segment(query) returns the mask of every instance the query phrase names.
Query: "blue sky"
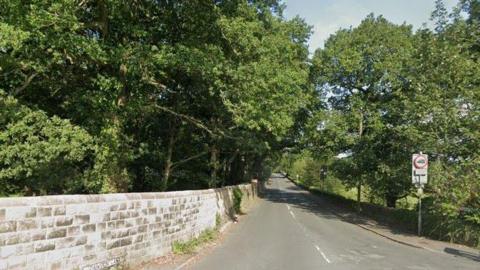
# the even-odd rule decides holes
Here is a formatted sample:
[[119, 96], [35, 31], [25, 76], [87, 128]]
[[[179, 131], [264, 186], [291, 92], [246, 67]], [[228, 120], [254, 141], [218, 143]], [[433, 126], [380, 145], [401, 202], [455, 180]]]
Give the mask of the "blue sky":
[[[400, 24], [406, 22], [413, 25], [415, 29], [421, 27], [423, 23], [428, 23], [430, 15], [434, 8], [434, 0], [284, 0], [287, 7], [285, 12], [286, 18], [291, 18], [297, 15], [305, 19], [308, 24], [313, 26], [314, 33], [311, 38], [309, 43], [312, 53], [317, 47], [322, 47], [325, 40], [332, 34], [341, 28], [347, 28], [351, 26], [357, 26], [368, 14], [372, 12], [376, 15], [382, 15], [390, 21]], [[444, 0], [446, 6], [450, 9], [457, 4], [458, 0]]]

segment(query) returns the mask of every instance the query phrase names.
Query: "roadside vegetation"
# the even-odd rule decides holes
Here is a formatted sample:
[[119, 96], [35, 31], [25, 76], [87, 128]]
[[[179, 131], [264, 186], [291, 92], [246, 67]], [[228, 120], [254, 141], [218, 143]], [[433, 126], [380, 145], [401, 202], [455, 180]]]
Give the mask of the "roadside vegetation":
[[222, 221], [221, 217], [218, 213], [216, 216], [216, 223], [214, 229], [208, 229], [200, 233], [199, 236], [185, 242], [177, 241], [172, 244], [172, 252], [175, 254], [192, 254], [196, 252], [200, 248], [204, 245], [216, 240], [218, 236], [223, 222]]
[[173, 253], [176, 254], [192, 254], [196, 252], [198, 248], [205, 244], [213, 241], [217, 238], [218, 234], [218, 230], [205, 230], [197, 237], [185, 242], [177, 242], [173, 243], [172, 248]]
[[238, 184], [255, 178], [265, 180], [275, 165], [307, 187], [363, 202], [413, 212], [417, 206], [411, 179], [410, 159], [412, 154], [423, 150], [430, 158], [429, 183], [426, 187], [427, 234], [439, 238], [479, 245], [480, 227], [480, 0], [460, 0], [455, 10], [447, 12], [441, 0], [437, 0], [432, 16], [433, 27], [415, 30], [407, 23], [398, 25], [372, 13], [357, 27], [338, 30], [310, 57], [307, 44], [312, 29], [301, 18], [285, 19], [281, 0], [171, 1], [142, 1], [138, 2], [57, 0], [36, 1], [0, 0], [0, 189], [0, 196], [34, 196], [52, 194], [76, 194], [159, 191], [211, 188]]
[[[344, 202], [361, 201], [394, 209], [398, 219], [403, 219], [411, 224], [415, 224], [417, 201], [415, 195], [416, 190], [411, 183], [411, 154], [422, 151], [429, 155], [429, 182], [425, 188], [424, 208], [425, 212], [424, 234], [437, 238], [478, 246], [480, 242], [480, 26], [480, 1], [472, 0], [460, 1], [458, 7], [449, 14], [442, 2], [438, 0], [432, 15], [433, 29], [420, 29], [414, 32], [408, 24], [396, 25], [379, 16], [369, 15], [358, 27], [340, 30], [329, 38], [324, 48], [317, 50], [313, 56], [311, 77], [319, 93], [317, 109], [312, 111], [300, 139], [302, 146], [291, 150], [283, 156], [280, 168], [300, 184], [324, 193], [341, 195]], [[369, 208], [365, 212], [376, 210]]]
[[297, 119], [309, 104], [313, 92], [309, 80], [307, 41], [311, 30], [300, 17], [288, 20], [282, 16], [283, 6], [276, 1], [142, 1], [133, 3], [122, 1], [80, 1], [74, 0], [36, 1], [0, 0], [0, 155], [0, 196], [27, 196], [55, 194], [157, 191], [210, 188], [241, 183], [251, 179], [268, 177], [269, 166], [285, 146], [291, 145]]

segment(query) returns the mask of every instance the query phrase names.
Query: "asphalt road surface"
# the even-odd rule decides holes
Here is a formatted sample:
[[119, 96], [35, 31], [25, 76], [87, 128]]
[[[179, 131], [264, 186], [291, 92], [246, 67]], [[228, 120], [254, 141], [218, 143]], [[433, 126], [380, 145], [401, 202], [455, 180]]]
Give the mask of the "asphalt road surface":
[[226, 270], [233, 269], [244, 270], [253, 269], [257, 270], [266, 269], [272, 270], [337, 269], [371, 270], [380, 269], [394, 269], [431, 270], [435, 269], [456, 270], [471, 269], [480, 270], [480, 262], [474, 260], [402, 245], [367, 231], [355, 225], [343, 221], [335, 215], [324, 205], [305, 191], [301, 190], [280, 175], [273, 175], [265, 197], [243, 220], [228, 231], [224, 241], [220, 245], [189, 267], [190, 269], [211, 270]]

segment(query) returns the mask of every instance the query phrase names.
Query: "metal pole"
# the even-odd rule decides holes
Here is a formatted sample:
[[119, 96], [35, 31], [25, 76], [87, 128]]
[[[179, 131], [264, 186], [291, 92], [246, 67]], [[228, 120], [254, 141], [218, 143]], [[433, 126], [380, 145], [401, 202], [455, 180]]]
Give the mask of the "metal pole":
[[418, 191], [419, 195], [419, 202], [418, 219], [418, 236], [421, 236], [422, 228], [422, 195], [423, 191], [421, 187], [420, 187]]

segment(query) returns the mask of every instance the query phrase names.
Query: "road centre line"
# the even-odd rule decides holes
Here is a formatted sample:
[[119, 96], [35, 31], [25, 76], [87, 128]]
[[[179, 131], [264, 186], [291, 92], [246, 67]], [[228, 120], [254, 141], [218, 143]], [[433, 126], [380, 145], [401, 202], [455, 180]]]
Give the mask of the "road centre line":
[[318, 251], [319, 251], [325, 261], [330, 264], [331, 262], [328, 258], [323, 252], [318, 245], [315, 245], [315, 247], [317, 250]]
[[[304, 231], [305, 235], [309, 240], [310, 238], [310, 237], [305, 227], [301, 224], [300, 224], [298, 220], [297, 220], [295, 215], [291, 209], [290, 205], [288, 204], [286, 204], [287, 209], [288, 209], [290, 214], [296, 222], [299, 227]], [[331, 262], [325, 254], [320, 248], [318, 245], [314, 245], [317, 250], [322, 256], [325, 261], [329, 264], [331, 263]]]

